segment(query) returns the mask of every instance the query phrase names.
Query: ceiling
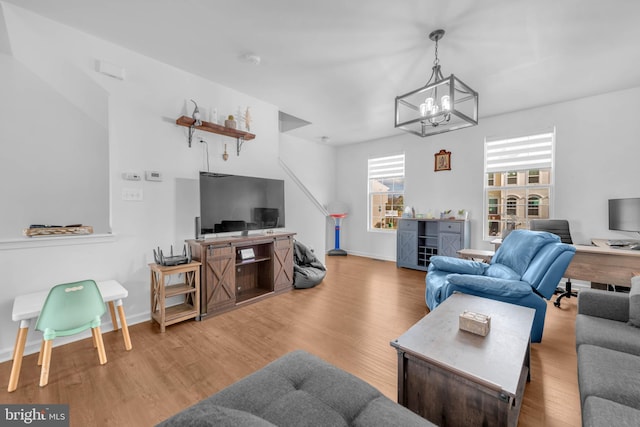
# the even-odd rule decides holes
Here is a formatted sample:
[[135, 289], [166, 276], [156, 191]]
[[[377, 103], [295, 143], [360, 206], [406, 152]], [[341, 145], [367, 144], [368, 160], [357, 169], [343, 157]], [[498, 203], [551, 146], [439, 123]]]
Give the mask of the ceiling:
[[[299, 137], [335, 145], [376, 139], [404, 133], [394, 128], [394, 98], [426, 84], [434, 58], [434, 44], [427, 35], [438, 27], [447, 30], [439, 45], [439, 56], [444, 76], [452, 73], [480, 93], [480, 118], [632, 87], [640, 86], [640, 2], [633, 0], [536, 0], [320, 0], [229, 0], [4, 0], [18, 6], [276, 105], [281, 111], [312, 123], [289, 132]], [[260, 55], [259, 66], [242, 60], [244, 54]]]

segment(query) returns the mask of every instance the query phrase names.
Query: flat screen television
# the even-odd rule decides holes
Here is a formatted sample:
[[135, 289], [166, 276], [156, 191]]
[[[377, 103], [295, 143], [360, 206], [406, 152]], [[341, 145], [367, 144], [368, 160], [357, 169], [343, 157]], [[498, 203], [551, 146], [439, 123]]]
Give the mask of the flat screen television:
[[640, 198], [626, 198], [622, 199], [609, 199], [609, 229], [612, 230], [640, 232]]
[[200, 172], [200, 223], [202, 235], [214, 233], [235, 232], [240, 231], [242, 235], [247, 235], [250, 230], [260, 230], [285, 227], [285, 215], [284, 180], [225, 174], [205, 172]]

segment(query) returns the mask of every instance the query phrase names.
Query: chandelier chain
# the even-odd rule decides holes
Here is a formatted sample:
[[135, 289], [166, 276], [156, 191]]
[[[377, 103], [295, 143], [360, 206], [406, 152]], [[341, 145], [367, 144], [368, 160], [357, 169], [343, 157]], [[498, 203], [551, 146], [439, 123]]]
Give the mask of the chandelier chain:
[[435, 54], [434, 65], [438, 65], [439, 64], [438, 51], [438, 41], [436, 38], [435, 43]]

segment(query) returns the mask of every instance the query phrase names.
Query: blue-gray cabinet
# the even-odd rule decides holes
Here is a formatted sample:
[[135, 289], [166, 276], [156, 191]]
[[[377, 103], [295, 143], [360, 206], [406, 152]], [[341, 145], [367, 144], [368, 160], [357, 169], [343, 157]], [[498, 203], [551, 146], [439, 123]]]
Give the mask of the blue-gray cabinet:
[[464, 248], [468, 248], [470, 244], [470, 222], [465, 220], [415, 219], [399, 219], [397, 233], [397, 266], [427, 271], [430, 257], [434, 255], [457, 256], [457, 251]]

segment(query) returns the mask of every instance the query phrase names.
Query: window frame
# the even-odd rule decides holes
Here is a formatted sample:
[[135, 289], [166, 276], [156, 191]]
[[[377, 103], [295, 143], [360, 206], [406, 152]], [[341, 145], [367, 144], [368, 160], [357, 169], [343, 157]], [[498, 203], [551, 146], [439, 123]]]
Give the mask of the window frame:
[[[486, 137], [484, 147], [484, 163], [483, 238], [488, 241], [501, 237], [503, 230], [512, 228], [529, 228], [529, 219], [552, 218], [555, 205], [553, 197], [555, 193], [555, 166], [556, 128], [549, 129], [510, 137]], [[536, 201], [535, 212], [531, 209], [534, 197]], [[518, 199], [514, 211], [513, 198]]]
[[[400, 219], [404, 210], [404, 200], [406, 180], [406, 156], [404, 152], [389, 155], [373, 157], [368, 158], [367, 175], [367, 232], [396, 232], [398, 225], [398, 219]], [[372, 188], [372, 182], [386, 180], [391, 180], [393, 185], [388, 191], [374, 191]], [[382, 201], [375, 202], [374, 197], [379, 197], [386, 198], [385, 204], [385, 214], [381, 215], [375, 216], [373, 210], [377, 208], [379, 212], [382, 212]], [[374, 223], [375, 218], [379, 218], [383, 221], [378, 222], [381, 226], [375, 228]], [[386, 209], [389, 198], [392, 198], [391, 209]], [[386, 211], [396, 211], [396, 215], [386, 215]], [[398, 199], [402, 201], [398, 204], [395, 203]]]

